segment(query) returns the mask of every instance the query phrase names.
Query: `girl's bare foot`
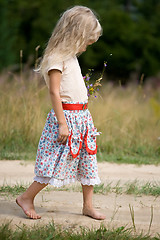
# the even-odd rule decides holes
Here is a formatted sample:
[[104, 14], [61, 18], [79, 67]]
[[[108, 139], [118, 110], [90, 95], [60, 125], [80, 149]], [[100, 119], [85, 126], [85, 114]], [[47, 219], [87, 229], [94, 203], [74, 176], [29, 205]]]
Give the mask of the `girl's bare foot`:
[[32, 219], [39, 219], [42, 217], [40, 216], [36, 213], [34, 208], [33, 201], [30, 199], [24, 198], [22, 194], [21, 196], [17, 197], [16, 202], [22, 209], [26, 215], [27, 216]]
[[83, 208], [83, 212], [82, 210], [83, 215], [88, 216], [95, 219], [99, 220], [103, 220], [107, 217], [101, 213], [100, 213], [93, 208]]

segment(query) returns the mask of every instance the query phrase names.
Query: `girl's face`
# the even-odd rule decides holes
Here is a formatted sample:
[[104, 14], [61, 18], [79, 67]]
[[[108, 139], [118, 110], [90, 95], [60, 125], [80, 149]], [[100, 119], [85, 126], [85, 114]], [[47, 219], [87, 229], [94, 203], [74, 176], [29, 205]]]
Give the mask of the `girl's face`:
[[83, 47], [81, 47], [79, 51], [80, 53], [85, 52], [88, 46], [93, 44], [95, 41], [91, 40], [88, 42], [87, 41], [87, 45], [86, 43]]

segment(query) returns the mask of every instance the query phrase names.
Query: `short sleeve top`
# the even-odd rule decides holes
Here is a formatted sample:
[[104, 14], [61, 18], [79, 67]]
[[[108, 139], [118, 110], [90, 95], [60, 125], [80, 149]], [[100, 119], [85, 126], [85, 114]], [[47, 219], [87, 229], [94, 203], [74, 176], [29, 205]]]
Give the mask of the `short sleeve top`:
[[53, 69], [57, 69], [61, 71], [62, 73], [62, 75], [60, 85], [60, 95], [62, 102], [84, 102], [88, 100], [87, 90], [81, 71], [78, 60], [76, 56], [74, 56], [67, 60], [66, 61], [51, 65], [47, 70], [47, 75], [45, 78], [45, 80], [48, 87], [49, 85], [49, 79], [48, 72]]

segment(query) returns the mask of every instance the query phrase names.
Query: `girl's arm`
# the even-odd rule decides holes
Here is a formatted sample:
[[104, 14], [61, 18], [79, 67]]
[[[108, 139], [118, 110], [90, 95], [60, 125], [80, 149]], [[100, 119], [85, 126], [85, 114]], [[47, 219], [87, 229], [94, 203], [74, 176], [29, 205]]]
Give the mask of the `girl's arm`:
[[62, 73], [58, 70], [54, 69], [52, 70], [50, 70], [48, 74], [50, 79], [49, 84], [49, 89], [52, 105], [56, 116], [58, 121], [59, 127], [59, 135], [57, 141], [61, 142], [62, 143], [66, 143], [69, 133], [68, 127], [66, 121], [63, 110], [60, 95], [60, 82]]

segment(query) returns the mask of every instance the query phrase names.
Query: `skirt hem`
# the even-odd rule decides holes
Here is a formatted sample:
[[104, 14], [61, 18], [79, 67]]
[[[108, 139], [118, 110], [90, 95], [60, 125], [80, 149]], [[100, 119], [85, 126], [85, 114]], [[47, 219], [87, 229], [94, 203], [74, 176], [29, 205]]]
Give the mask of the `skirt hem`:
[[74, 178], [62, 179], [58, 179], [51, 177], [45, 177], [35, 176], [34, 179], [34, 181], [38, 182], [42, 184], [45, 183], [45, 184], [49, 184], [53, 186], [59, 188], [57, 187], [61, 187], [68, 184], [75, 183], [77, 181], [81, 182], [82, 185], [89, 185], [87, 186], [95, 185], [99, 185], [101, 182], [99, 178], [99, 177], [93, 179], [85, 178]]

